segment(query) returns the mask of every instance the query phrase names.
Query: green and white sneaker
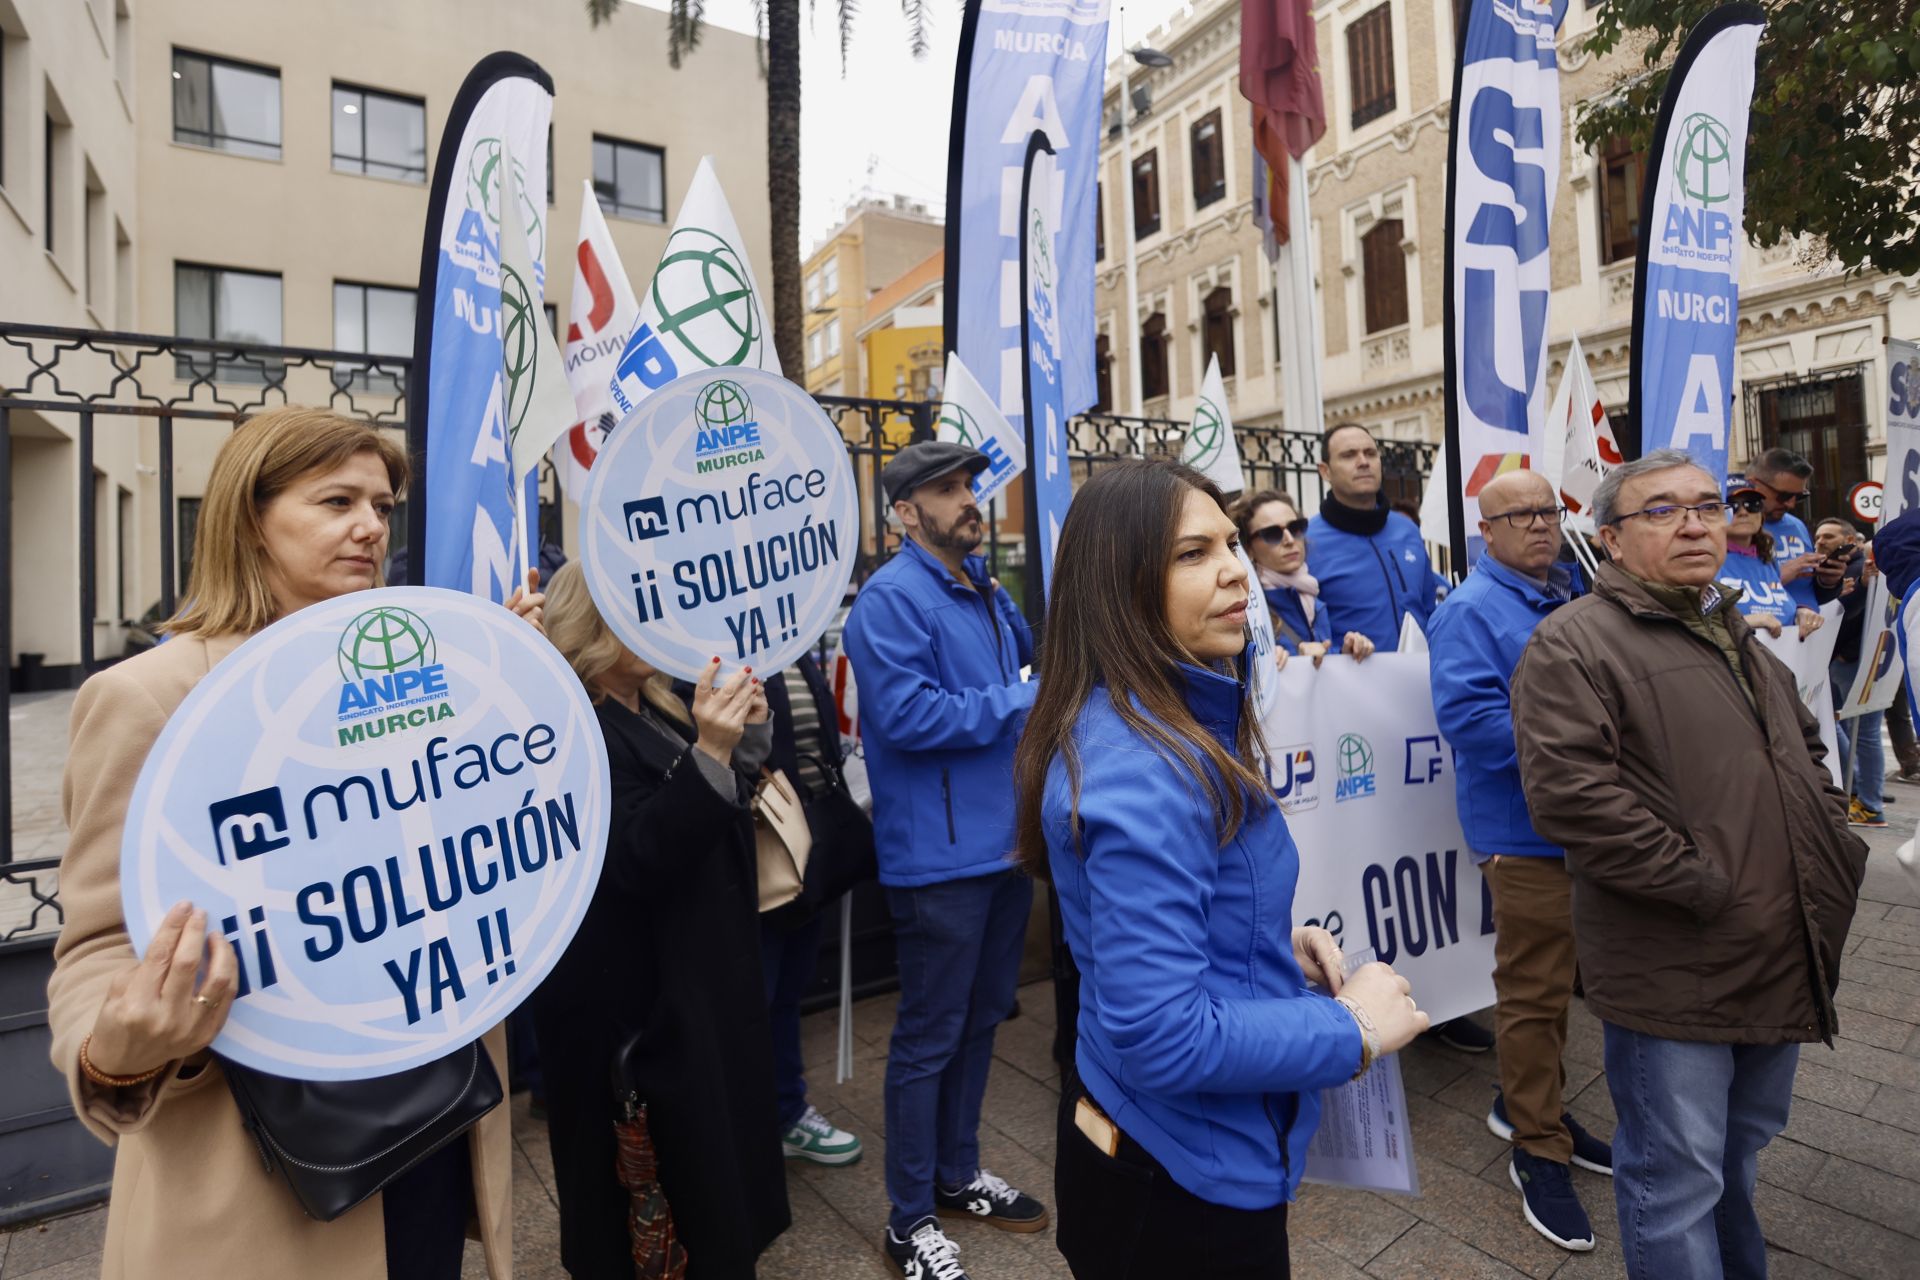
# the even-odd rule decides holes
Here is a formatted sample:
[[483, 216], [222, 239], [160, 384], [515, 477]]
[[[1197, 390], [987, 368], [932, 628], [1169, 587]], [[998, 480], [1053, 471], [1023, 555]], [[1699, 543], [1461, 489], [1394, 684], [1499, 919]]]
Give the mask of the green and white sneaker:
[[816, 1107], [809, 1106], [797, 1123], [781, 1136], [784, 1156], [832, 1166], [851, 1164], [858, 1161], [862, 1154], [862, 1145], [858, 1136], [833, 1126]]

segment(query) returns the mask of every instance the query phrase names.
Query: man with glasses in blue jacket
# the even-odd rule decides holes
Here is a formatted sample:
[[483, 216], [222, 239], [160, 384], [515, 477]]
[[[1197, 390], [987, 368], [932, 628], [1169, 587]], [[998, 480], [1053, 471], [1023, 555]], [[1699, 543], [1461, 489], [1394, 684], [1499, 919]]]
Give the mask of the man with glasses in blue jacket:
[[1574, 1190], [1568, 1164], [1610, 1175], [1611, 1147], [1585, 1131], [1564, 1107], [1562, 1060], [1576, 967], [1569, 884], [1562, 849], [1536, 834], [1522, 788], [1512, 714], [1510, 677], [1535, 629], [1549, 614], [1583, 590], [1573, 567], [1557, 562], [1565, 511], [1548, 479], [1524, 469], [1496, 476], [1479, 495], [1484, 552], [1462, 584], [1434, 611], [1429, 634], [1433, 700], [1439, 728], [1453, 749], [1459, 817], [1470, 852], [1491, 886], [1495, 929], [1495, 1036], [1500, 1082], [1487, 1122], [1493, 1133], [1514, 1143], [1509, 1175], [1522, 1194], [1524, 1219], [1545, 1237], [1568, 1251], [1591, 1251], [1595, 1242], [1589, 1219]]
[[859, 687], [861, 728], [871, 785], [879, 874], [895, 925], [900, 993], [885, 1082], [886, 1182], [891, 1208], [885, 1247], [905, 1276], [964, 1280], [955, 1246], [939, 1228], [939, 1217], [970, 1219], [1015, 1232], [1038, 1232], [1049, 1222], [1042, 1204], [980, 1167], [977, 1133], [996, 1027], [1011, 1012], [1032, 896], [1032, 883], [1009, 861], [1014, 842], [1013, 755], [1036, 688], [1020, 675], [1032, 658], [1032, 634], [1018, 609], [975, 554], [985, 530], [970, 480], [990, 464], [982, 453], [954, 442], [922, 442], [905, 448], [883, 468], [882, 482], [906, 536], [899, 552], [867, 581], [848, 618], [842, 640]]

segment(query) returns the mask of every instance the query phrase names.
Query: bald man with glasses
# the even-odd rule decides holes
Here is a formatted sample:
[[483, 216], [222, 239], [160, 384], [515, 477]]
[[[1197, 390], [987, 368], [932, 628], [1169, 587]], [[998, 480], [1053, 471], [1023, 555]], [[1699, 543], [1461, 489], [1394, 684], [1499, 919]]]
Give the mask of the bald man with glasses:
[[1590, 1222], [1572, 1184], [1570, 1164], [1607, 1174], [1613, 1161], [1608, 1144], [1585, 1131], [1564, 1107], [1562, 1059], [1575, 974], [1570, 888], [1561, 848], [1534, 831], [1520, 775], [1511, 706], [1510, 676], [1535, 628], [1584, 589], [1573, 567], [1558, 561], [1564, 512], [1553, 486], [1537, 472], [1517, 471], [1497, 476], [1478, 495], [1485, 551], [1466, 578], [1435, 611], [1430, 628], [1432, 695], [1439, 727], [1454, 751], [1458, 812], [1470, 851], [1492, 889], [1495, 931], [1495, 1037], [1500, 1082], [1487, 1121], [1490, 1130], [1514, 1143], [1509, 1176], [1520, 1191], [1525, 1220], [1554, 1244], [1572, 1251], [1591, 1250], [1595, 1242]]

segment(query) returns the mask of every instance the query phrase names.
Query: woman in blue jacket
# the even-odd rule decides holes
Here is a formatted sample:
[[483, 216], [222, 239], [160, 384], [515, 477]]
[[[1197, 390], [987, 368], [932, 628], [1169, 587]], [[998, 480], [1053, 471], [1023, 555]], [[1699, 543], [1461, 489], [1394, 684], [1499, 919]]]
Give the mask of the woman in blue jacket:
[[1721, 583], [1743, 589], [1738, 611], [1752, 625], [1778, 638], [1785, 625], [1797, 625], [1802, 640], [1825, 621], [1817, 611], [1800, 606], [1789, 593], [1775, 564], [1773, 538], [1763, 530], [1765, 498], [1757, 488], [1743, 477], [1735, 477], [1727, 483], [1728, 515], [1727, 556], [1718, 577]]
[[1377, 962], [1342, 980], [1340, 951], [1325, 929], [1291, 927], [1298, 854], [1257, 761], [1258, 734], [1237, 664], [1245, 659], [1248, 583], [1219, 491], [1198, 472], [1175, 463], [1127, 461], [1101, 471], [1078, 492], [1059, 536], [1038, 696], [1015, 758], [1019, 858], [1032, 873], [1054, 880], [1068, 943], [1082, 976], [1074, 1071], [1063, 1088], [1056, 1173], [1057, 1243], [1078, 1278], [1287, 1276], [1286, 1207], [1298, 1187], [1322, 1089], [1346, 1082], [1426, 1028], [1405, 980]]
[[[1291, 495], [1275, 490], [1263, 490], [1239, 501], [1231, 509], [1242, 544], [1256, 567], [1260, 587], [1274, 622], [1278, 665], [1283, 669], [1289, 655], [1307, 655], [1317, 662], [1333, 649], [1333, 633], [1329, 614], [1319, 600], [1319, 584], [1308, 570], [1307, 519], [1300, 515]], [[1362, 661], [1376, 649], [1371, 639], [1359, 631], [1346, 631], [1338, 651]]]

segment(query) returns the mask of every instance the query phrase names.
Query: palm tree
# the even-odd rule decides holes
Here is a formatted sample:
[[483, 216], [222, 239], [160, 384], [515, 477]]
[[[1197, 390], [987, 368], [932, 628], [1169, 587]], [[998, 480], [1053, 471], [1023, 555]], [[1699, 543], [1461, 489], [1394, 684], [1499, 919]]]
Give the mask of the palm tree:
[[[800, 0], [754, 0], [764, 46], [762, 64], [767, 83], [768, 191], [772, 229], [772, 278], [774, 341], [781, 367], [791, 376], [804, 368], [802, 339], [804, 323], [800, 249]], [[704, 23], [704, 0], [669, 0], [669, 61], [677, 69], [683, 57], [697, 48]], [[900, 0], [909, 21], [909, 46], [916, 59], [927, 52], [927, 0]], [[857, 0], [835, 0], [843, 68], [851, 38]], [[585, 0], [594, 27], [611, 19], [624, 0]]]

